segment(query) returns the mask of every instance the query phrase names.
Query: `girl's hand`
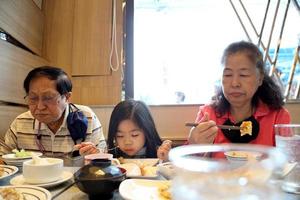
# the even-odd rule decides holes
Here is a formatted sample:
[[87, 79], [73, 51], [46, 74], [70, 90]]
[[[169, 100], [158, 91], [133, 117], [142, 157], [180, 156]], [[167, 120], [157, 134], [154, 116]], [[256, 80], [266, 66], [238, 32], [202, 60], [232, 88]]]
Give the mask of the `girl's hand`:
[[81, 143], [76, 145], [73, 147], [79, 150], [79, 154], [81, 155], [85, 155], [99, 153], [99, 148], [98, 150], [94, 143], [90, 142], [83, 142]]
[[171, 149], [172, 145], [172, 141], [169, 140], [165, 140], [159, 148], [158, 147], [157, 153], [157, 157], [161, 160], [166, 161], [168, 160], [168, 156], [169, 152]]
[[203, 117], [200, 121], [197, 127], [193, 127], [190, 131], [189, 138], [188, 137], [189, 144], [198, 144], [213, 143], [214, 140], [217, 133], [218, 129], [214, 120], [209, 120], [209, 117], [208, 113], [205, 113]]

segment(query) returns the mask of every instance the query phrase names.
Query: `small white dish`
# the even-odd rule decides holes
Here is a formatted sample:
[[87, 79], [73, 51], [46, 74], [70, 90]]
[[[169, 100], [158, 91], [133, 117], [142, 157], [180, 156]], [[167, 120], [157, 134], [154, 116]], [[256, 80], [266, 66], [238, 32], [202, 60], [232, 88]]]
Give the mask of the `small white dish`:
[[30, 156], [22, 157], [16, 157], [16, 155], [14, 153], [8, 154], [3, 155], [2, 158], [5, 160], [3, 161], [10, 160], [22, 160], [32, 158], [32, 154], [33, 154], [39, 157], [40, 156], [42, 156], [42, 153], [40, 152], [30, 152], [31, 154]]
[[19, 192], [23, 194], [24, 198], [24, 199], [29, 200], [51, 200], [52, 196], [50, 192], [47, 190], [43, 188], [35, 186], [30, 186], [26, 185], [28, 186], [1, 186], [0, 189], [5, 188], [13, 188], [17, 190]]
[[10, 184], [13, 185], [17, 186], [20, 185], [30, 185], [37, 186], [41, 187], [48, 188], [58, 185], [69, 180], [73, 177], [73, 173], [72, 173], [68, 171], [63, 171], [61, 178], [59, 180], [47, 183], [35, 184], [33, 184], [27, 183], [23, 176], [24, 175], [20, 175], [15, 177], [10, 180]]
[[157, 189], [163, 185], [170, 184], [170, 181], [155, 180], [135, 179], [127, 179], [120, 183], [119, 192], [121, 196], [121, 197], [127, 200], [141, 200], [139, 199], [147, 200], [157, 200], [162, 199], [161, 195], [159, 193], [159, 189]]
[[170, 179], [175, 175], [175, 169], [174, 165], [170, 162], [164, 162], [166, 163], [162, 163], [157, 165], [158, 171], [161, 175], [162, 174], [165, 178]]
[[4, 172], [2, 176], [0, 176], [0, 180], [2, 180], [8, 177], [13, 175], [18, 172], [18, 168], [14, 166], [6, 165], [0, 165], [0, 168], [3, 168], [4, 170]]

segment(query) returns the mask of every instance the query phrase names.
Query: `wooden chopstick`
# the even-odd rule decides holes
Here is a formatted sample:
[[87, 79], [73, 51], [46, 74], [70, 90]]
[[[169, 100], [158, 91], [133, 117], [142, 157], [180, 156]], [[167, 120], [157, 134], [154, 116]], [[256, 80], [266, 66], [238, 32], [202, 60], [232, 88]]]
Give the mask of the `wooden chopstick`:
[[8, 150], [9, 151], [11, 151], [13, 149], [9, 146], [8, 146], [2, 138], [0, 138], [0, 146], [1, 146]]
[[217, 127], [221, 129], [234, 130], [239, 130], [242, 128], [238, 126], [226, 125], [217, 125]]
[[[242, 128], [238, 126], [224, 125], [217, 125], [217, 127], [221, 129], [235, 130], [239, 130]], [[193, 127], [198, 126], [198, 123], [185, 123], [185, 126]]]

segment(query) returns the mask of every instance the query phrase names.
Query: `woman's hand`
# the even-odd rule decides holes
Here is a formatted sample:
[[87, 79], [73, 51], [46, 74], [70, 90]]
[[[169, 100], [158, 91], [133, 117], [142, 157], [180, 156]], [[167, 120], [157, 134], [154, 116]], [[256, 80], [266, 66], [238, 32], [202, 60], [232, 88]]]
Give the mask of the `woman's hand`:
[[99, 153], [99, 148], [98, 150], [94, 143], [90, 142], [83, 142], [81, 143], [76, 145], [73, 147], [79, 150], [79, 154], [81, 155], [85, 155]]
[[209, 116], [208, 113], [204, 113], [204, 115], [202, 119], [200, 121], [197, 127], [193, 127], [190, 131], [189, 138], [188, 137], [189, 144], [200, 144], [213, 143], [214, 140], [217, 133], [218, 129], [214, 120], [209, 120]]
[[157, 157], [161, 160], [166, 161], [168, 160], [168, 156], [169, 152], [171, 149], [172, 145], [172, 141], [168, 140], [165, 140], [158, 149], [157, 152]]

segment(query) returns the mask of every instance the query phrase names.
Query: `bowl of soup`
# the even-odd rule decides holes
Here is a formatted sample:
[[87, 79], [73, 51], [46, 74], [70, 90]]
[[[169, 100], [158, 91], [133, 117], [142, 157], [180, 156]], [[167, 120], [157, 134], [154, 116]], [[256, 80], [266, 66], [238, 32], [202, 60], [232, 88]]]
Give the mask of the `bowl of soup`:
[[36, 158], [24, 162], [23, 165], [23, 176], [26, 182], [32, 184], [37, 184], [53, 182], [58, 180], [62, 177], [63, 167], [63, 160], [58, 158]]

